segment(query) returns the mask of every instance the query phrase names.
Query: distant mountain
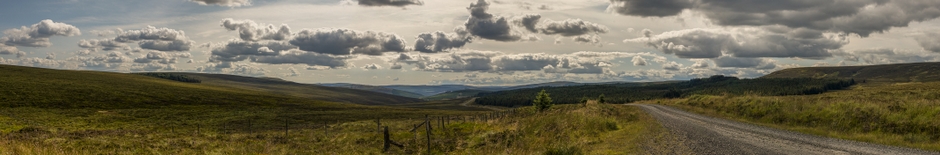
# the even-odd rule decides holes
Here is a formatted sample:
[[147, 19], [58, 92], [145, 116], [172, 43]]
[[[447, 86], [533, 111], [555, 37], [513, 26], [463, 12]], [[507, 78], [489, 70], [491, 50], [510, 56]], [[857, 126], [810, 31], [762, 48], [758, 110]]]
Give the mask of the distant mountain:
[[[400, 90], [414, 93], [419, 94], [423, 96], [429, 96], [433, 95], [447, 92], [452, 91], [470, 89], [480, 89], [480, 87], [469, 86], [465, 85], [390, 85], [386, 86], [382, 86], [382, 87]], [[487, 87], [487, 89], [498, 89], [501, 87]]]
[[444, 100], [461, 98], [465, 98], [475, 96], [481, 93], [487, 92], [491, 92], [491, 91], [472, 89], [466, 89], [462, 90], [459, 90], [447, 92], [442, 93], [430, 96], [424, 97], [422, 99], [434, 101], [435, 100]]
[[344, 83], [335, 83], [331, 84], [318, 84], [322, 86], [335, 87], [346, 88], [364, 90], [383, 93], [388, 94], [407, 97], [414, 98], [420, 98], [425, 96], [420, 94], [419, 94], [401, 90], [383, 87], [381, 86], [376, 86], [356, 84]]
[[759, 78], [850, 78], [858, 80], [889, 82], [912, 82], [935, 81], [940, 81], [940, 63], [934, 62], [928, 63], [889, 64], [885, 65], [857, 66], [827, 67], [816, 67], [794, 68], [780, 70]]

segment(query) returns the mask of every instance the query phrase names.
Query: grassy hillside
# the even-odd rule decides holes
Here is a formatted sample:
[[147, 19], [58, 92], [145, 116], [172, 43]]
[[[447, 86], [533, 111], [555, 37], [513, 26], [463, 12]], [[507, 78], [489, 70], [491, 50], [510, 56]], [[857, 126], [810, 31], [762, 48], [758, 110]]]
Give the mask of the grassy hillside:
[[419, 102], [423, 100], [412, 98], [388, 94], [370, 91], [346, 88], [330, 87], [311, 84], [303, 84], [272, 78], [258, 78], [219, 74], [183, 73], [171, 73], [183, 75], [201, 80], [201, 84], [222, 87], [227, 87], [259, 91], [293, 96], [317, 100], [352, 103], [368, 105], [389, 105]]
[[763, 95], [794, 95], [817, 94], [832, 90], [837, 90], [854, 84], [851, 80], [829, 79], [794, 78], [739, 79], [735, 77], [717, 76], [680, 82], [654, 83], [630, 83], [603, 85], [591, 85], [560, 87], [550, 87], [523, 89], [484, 93], [480, 93], [475, 101], [478, 104], [510, 107], [530, 105], [536, 93], [543, 90], [553, 95], [552, 100], [562, 103], [578, 103], [582, 98], [597, 99], [601, 94], [605, 95], [605, 100], [609, 103], [626, 103], [643, 100], [666, 98], [675, 98], [691, 96], [697, 94], [705, 94], [712, 95], [731, 94], [742, 95], [746, 94]]
[[388, 88], [380, 86], [362, 85], [358, 84], [340, 83], [337, 83], [333, 84], [319, 84], [317, 85], [332, 87], [346, 88], [362, 90], [377, 92], [394, 95], [412, 98], [420, 98], [424, 97], [423, 95], [406, 91]]
[[722, 96], [700, 95], [679, 99], [648, 101], [644, 102], [672, 105], [695, 112], [744, 121], [780, 128], [826, 136], [891, 145], [919, 148], [927, 150], [940, 151], [940, 118], [940, 92], [940, 82], [891, 83], [864, 84], [853, 87], [849, 90], [844, 90], [815, 95], [791, 96], [760, 96], [748, 95], [742, 96], [728, 95]]
[[827, 67], [817, 67], [795, 68], [780, 70], [764, 76], [760, 78], [842, 78], [846, 79], [851, 78], [858, 80], [863, 80], [877, 82], [913, 82], [940, 81], [940, 63], [934, 62], [928, 63], [892, 64], [883, 65], [861, 66]]
[[475, 96], [480, 93], [486, 92], [490, 92], [491, 91], [480, 90], [470, 89], [466, 89], [464, 90], [460, 90], [447, 92], [430, 96], [422, 98], [422, 99], [434, 101], [435, 100], [443, 100], [461, 98], [465, 98]]
[[[423, 118], [424, 115], [463, 115], [467, 112], [411, 109], [371, 106], [315, 100], [288, 93], [280, 94], [254, 89], [267, 84], [272, 85], [270, 89], [280, 88], [293, 83], [272, 79], [263, 79], [218, 75], [190, 75], [200, 79], [203, 83], [188, 83], [134, 74], [86, 71], [71, 71], [0, 65], [0, 121], [0, 154], [98, 154], [106, 152], [124, 154], [200, 154], [223, 150], [236, 149], [252, 150], [245, 152], [232, 152], [227, 154], [249, 154], [264, 153], [263, 148], [298, 148], [308, 142], [279, 142], [275, 136], [287, 125], [293, 130], [307, 129], [346, 122], [380, 119], [402, 120]], [[237, 84], [252, 84], [257, 86], [234, 86]], [[324, 89], [321, 93], [332, 94]]]

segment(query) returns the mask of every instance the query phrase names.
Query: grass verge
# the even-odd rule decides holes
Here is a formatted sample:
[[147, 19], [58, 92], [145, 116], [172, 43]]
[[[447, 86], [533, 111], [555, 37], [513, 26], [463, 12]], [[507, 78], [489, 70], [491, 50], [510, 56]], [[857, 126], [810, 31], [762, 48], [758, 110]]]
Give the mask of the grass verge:
[[940, 81], [923, 83], [871, 84], [856, 86], [850, 90], [838, 91], [816, 95], [794, 96], [735, 96], [731, 95], [719, 96], [697, 95], [681, 99], [655, 100], [646, 102], [675, 106], [693, 112], [783, 129], [824, 136], [889, 145], [917, 148], [934, 151], [940, 151], [940, 118], [940, 92]]

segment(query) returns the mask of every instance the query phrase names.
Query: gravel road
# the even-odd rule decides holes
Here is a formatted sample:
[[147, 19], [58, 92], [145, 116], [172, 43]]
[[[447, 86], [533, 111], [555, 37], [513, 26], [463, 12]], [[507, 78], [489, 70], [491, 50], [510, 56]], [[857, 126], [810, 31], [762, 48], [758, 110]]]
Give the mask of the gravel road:
[[931, 152], [915, 149], [881, 145], [816, 136], [758, 126], [722, 119], [694, 114], [666, 106], [660, 105], [635, 104], [658, 120], [663, 126], [680, 139], [694, 152], [698, 154], [798, 154], [802, 155], [815, 154], [835, 155], [840, 154], [902, 154], [906, 155], [923, 154], [940, 154], [936, 152]]

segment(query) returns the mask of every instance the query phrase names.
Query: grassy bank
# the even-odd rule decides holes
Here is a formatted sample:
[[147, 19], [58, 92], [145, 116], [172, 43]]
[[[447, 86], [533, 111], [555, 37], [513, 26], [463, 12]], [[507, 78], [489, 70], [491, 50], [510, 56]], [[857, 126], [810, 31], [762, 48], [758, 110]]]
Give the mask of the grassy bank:
[[740, 96], [728, 95], [720, 96], [698, 95], [681, 99], [657, 100], [647, 102], [670, 105], [698, 113], [744, 121], [779, 128], [832, 137], [890, 145], [918, 148], [927, 150], [940, 151], [940, 118], [940, 92], [940, 82], [931, 82], [923, 83], [874, 84], [870, 84], [855, 86], [848, 90], [838, 91], [815, 95], [795, 96], [756, 96], [750, 95]]
[[[363, 113], [354, 111], [347, 112], [337, 111], [315, 114], [309, 112], [305, 115], [288, 109], [262, 108], [246, 111], [227, 109], [201, 110], [205, 108], [180, 106], [169, 109], [99, 111], [95, 110], [56, 110], [23, 108], [3, 110], [7, 115], [0, 116], [0, 128], [4, 131], [0, 136], [0, 154], [98, 154], [103, 153], [126, 154], [358, 154], [381, 154], [383, 139], [377, 129], [376, 123]], [[441, 154], [625, 154], [676, 151], [664, 149], [676, 145], [653, 119], [634, 106], [593, 104], [588, 106], [574, 105], [557, 106], [549, 111], [540, 113], [523, 110], [513, 113], [505, 113], [497, 118], [491, 118], [486, 121], [457, 119], [450, 120], [442, 130], [438, 121], [432, 121], [432, 153]], [[381, 120], [383, 126], [389, 126], [392, 140], [402, 144], [404, 148], [391, 148], [390, 154], [424, 154], [427, 148], [424, 125], [414, 132], [408, 131], [423, 120], [423, 112], [401, 113], [377, 111], [368, 115], [399, 116]], [[430, 113], [434, 116], [480, 116], [464, 113]], [[42, 117], [25, 122], [21, 119], [12, 118], [9, 114], [14, 111], [22, 114], [13, 117], [24, 118]], [[343, 121], [347, 117], [364, 119]], [[341, 122], [322, 122], [334, 118]], [[289, 123], [288, 130], [285, 136], [284, 125]], [[81, 116], [60, 115], [87, 113]], [[305, 118], [318, 118], [315, 120], [302, 120]], [[250, 129], [247, 123], [253, 121]]]

